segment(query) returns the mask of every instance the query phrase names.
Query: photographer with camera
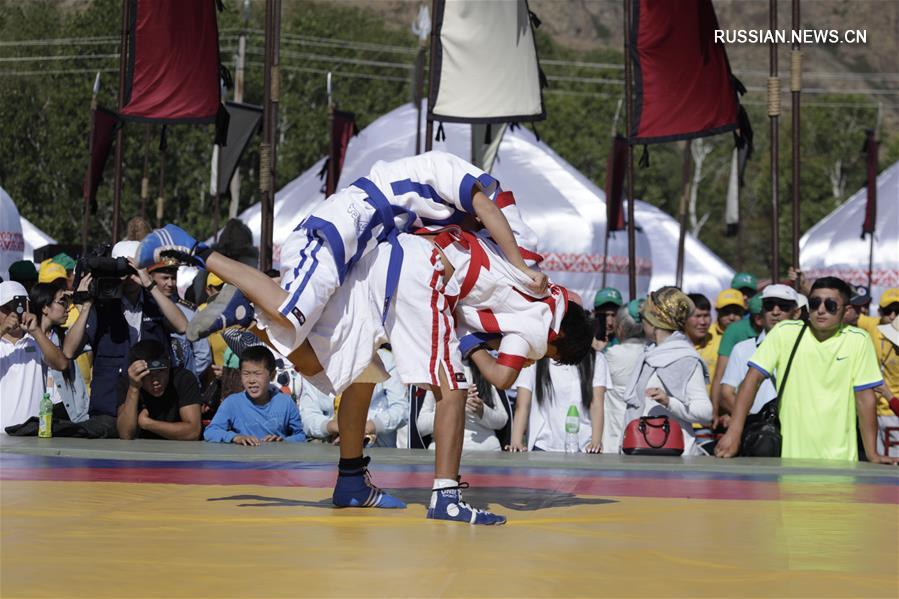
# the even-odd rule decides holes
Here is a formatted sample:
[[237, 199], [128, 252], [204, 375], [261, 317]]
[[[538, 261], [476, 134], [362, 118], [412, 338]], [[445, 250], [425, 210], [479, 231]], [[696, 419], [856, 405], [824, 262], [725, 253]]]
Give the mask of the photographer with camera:
[[118, 381], [118, 402], [116, 426], [120, 438], [128, 440], [138, 438], [181, 440], [196, 440], [200, 438], [201, 428], [200, 394], [197, 381], [192, 373], [183, 368], [171, 368], [169, 348], [156, 340], [141, 340], [130, 349], [127, 374]]
[[[155, 340], [166, 348], [170, 348], [169, 332], [184, 333], [188, 322], [179, 309], [156, 285], [146, 271], [135, 269], [133, 261], [138, 245], [136, 241], [122, 241], [112, 248], [111, 256], [92, 256], [80, 260], [76, 279], [80, 278], [75, 296], [75, 303], [80, 305], [78, 318], [64, 340], [64, 354], [73, 358], [83, 352], [88, 343], [94, 354], [90, 403], [90, 416], [115, 418], [117, 414], [117, 383], [129, 366], [128, 351], [141, 340]], [[110, 433], [114, 433], [115, 425], [109, 422]]]
[[21, 424], [30, 418], [38, 416], [40, 401], [45, 390], [45, 366], [60, 371], [69, 367], [69, 360], [48, 338], [39, 325], [38, 319], [28, 311], [28, 295], [24, 286], [14, 281], [0, 282], [0, 427], [5, 431], [6, 427]]

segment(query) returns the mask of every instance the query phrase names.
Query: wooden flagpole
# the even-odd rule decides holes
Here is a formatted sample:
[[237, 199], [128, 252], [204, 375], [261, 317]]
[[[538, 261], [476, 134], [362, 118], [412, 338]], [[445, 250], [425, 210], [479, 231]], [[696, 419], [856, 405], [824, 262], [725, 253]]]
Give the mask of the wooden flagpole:
[[[124, 141], [124, 127], [118, 127], [116, 138], [113, 210], [111, 231], [113, 244], [119, 240], [119, 228], [121, 197], [123, 177]], [[124, 106], [125, 83], [128, 48], [129, 23], [130, 17], [129, 0], [122, 0], [122, 22], [119, 55], [120, 53], [118, 100], [118, 107], [120, 111]]]
[[433, 143], [433, 120], [430, 118], [432, 95], [438, 75], [435, 63], [435, 58], [438, 44], [437, 31], [437, 20], [438, 0], [432, 0], [430, 47], [428, 66], [429, 72], [428, 81], [429, 79], [427, 102], [427, 114], [425, 137], [425, 151], [431, 151]]
[[[800, 269], [800, 251], [799, 247], [800, 229], [800, 204], [801, 200], [800, 179], [800, 111], [801, 89], [801, 48], [799, 43], [795, 38], [792, 44], [791, 63], [792, 158], [792, 264], [795, 269]], [[800, 28], [800, 0], [792, 0], [792, 29], [797, 32]]]
[[276, 170], [277, 118], [280, 88], [279, 54], [280, 34], [280, 20], [281, 4], [280, 0], [266, 0], [264, 92], [263, 111], [263, 139], [260, 149], [260, 168], [261, 214], [260, 270], [267, 270], [272, 267], [273, 251], [273, 209], [276, 180]]
[[677, 250], [676, 279], [675, 286], [682, 289], [685, 264], [685, 242], [687, 226], [687, 209], [688, 201], [691, 191], [691, 178], [690, 174], [691, 160], [691, 152], [692, 140], [686, 140], [684, 148], [682, 173], [683, 177], [683, 191], [679, 206], [679, 217], [680, 225], [679, 238]]
[[[634, 193], [634, 148], [628, 139], [626, 167], [626, 194], [628, 210], [627, 226], [628, 250], [629, 300], [636, 299], [637, 294], [636, 279], [636, 249]], [[626, 108], [626, 137], [630, 137], [633, 125], [632, 102], [632, 94], [633, 69], [630, 51], [633, 41], [631, 37], [631, 16], [632, 0], [624, 0], [624, 28], [625, 50], [625, 86]]]
[[[780, 84], [778, 76], [778, 65], [777, 44], [775, 40], [769, 43], [768, 113], [770, 124], [770, 144], [771, 152], [770, 167], [771, 189], [771, 204], [772, 208], [770, 250], [771, 254], [770, 273], [772, 283], [776, 283], [779, 275], [779, 253], [780, 249], [779, 232], [780, 209], [779, 204], [779, 175], [778, 171], [779, 153], [779, 146]], [[769, 31], [777, 31], [777, 0], [769, 0]]]
[[98, 94], [100, 86], [100, 73], [97, 72], [93, 86], [91, 103], [88, 147], [89, 151], [89, 157], [87, 175], [85, 183], [86, 187], [84, 195], [82, 222], [82, 256], [87, 253], [89, 230], [89, 224], [90, 198], [92, 193], [94, 137], [96, 123], [96, 113], [98, 102]]

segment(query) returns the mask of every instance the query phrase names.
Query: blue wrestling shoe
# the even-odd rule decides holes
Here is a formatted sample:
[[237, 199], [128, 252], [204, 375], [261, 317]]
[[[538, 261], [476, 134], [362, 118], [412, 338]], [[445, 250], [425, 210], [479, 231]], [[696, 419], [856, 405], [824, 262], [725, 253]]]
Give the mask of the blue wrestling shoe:
[[475, 525], [501, 525], [507, 522], [506, 517], [486, 511], [474, 508], [463, 501], [461, 491], [469, 487], [468, 483], [463, 482], [456, 487], [432, 490], [437, 494], [436, 504], [428, 509], [426, 518], [431, 519], [465, 522]]
[[186, 334], [187, 340], [194, 341], [207, 337], [212, 334], [234, 325], [248, 327], [253, 321], [255, 317], [255, 311], [252, 305], [236, 286], [226, 284], [210, 303], [202, 310], [198, 311], [188, 324]]
[[139, 268], [145, 268], [160, 261], [167, 256], [174, 257], [190, 265], [194, 265], [205, 268], [205, 258], [209, 253], [210, 249], [205, 243], [199, 242], [178, 226], [172, 224], [168, 224], [161, 229], [156, 229], [141, 241], [137, 256]]
[[368, 469], [368, 465], [371, 458], [367, 456], [363, 459], [363, 465], [361, 469], [341, 472], [337, 479], [332, 498], [332, 503], [337, 507], [370, 507], [390, 509], [403, 509], [407, 507], [405, 503], [387, 493], [373, 484]]

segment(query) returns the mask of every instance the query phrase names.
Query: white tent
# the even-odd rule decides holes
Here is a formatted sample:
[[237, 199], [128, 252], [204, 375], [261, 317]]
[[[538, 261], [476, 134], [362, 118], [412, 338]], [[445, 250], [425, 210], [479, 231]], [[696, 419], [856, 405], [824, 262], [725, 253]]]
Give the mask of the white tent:
[[[800, 240], [800, 261], [802, 269], [808, 277], [837, 276], [855, 285], [868, 285], [868, 272], [870, 244], [870, 237], [861, 238], [862, 225], [864, 221], [867, 201], [867, 189], [863, 187], [839, 207], [811, 228]], [[877, 179], [877, 216], [875, 229], [871, 296], [876, 300], [886, 288], [899, 287], [899, 161], [882, 172]]]
[[4, 279], [8, 279], [8, 268], [14, 262], [25, 259], [29, 260], [33, 259], [33, 250], [56, 242], [37, 228], [25, 218], [21, 217], [12, 199], [4, 189], [0, 188], [0, 274]]
[[24, 244], [23, 259], [28, 260], [33, 260], [34, 251], [47, 245], [53, 244], [57, 241], [39, 229], [24, 217], [20, 217]]
[[[518, 128], [505, 134], [492, 172], [505, 188], [513, 191], [525, 221], [536, 233], [541, 243], [537, 250], [546, 257], [543, 266], [553, 280], [579, 293], [588, 301], [601, 285], [605, 207], [603, 191], [526, 130]], [[396, 159], [414, 154], [416, 111], [410, 103], [378, 119], [353, 138], [349, 146], [339, 188], [368, 173], [375, 161]], [[638, 293], [675, 282], [676, 253], [679, 225], [674, 219], [651, 205], [638, 201], [635, 207], [638, 231], [637, 246]], [[279, 257], [279, 246], [315, 203], [322, 199], [321, 182], [316, 175], [321, 168], [321, 161], [279, 191], [275, 200], [274, 230], [275, 258]], [[733, 271], [695, 238], [687, 236], [684, 289], [713, 297], [729, 284]], [[625, 231], [611, 235], [609, 247], [607, 284], [627, 291], [627, 240]], [[470, 151], [470, 126], [446, 123], [446, 141], [433, 144], [435, 148], [467, 158]], [[254, 205], [239, 216], [254, 232], [257, 242], [260, 228], [259, 205]]]

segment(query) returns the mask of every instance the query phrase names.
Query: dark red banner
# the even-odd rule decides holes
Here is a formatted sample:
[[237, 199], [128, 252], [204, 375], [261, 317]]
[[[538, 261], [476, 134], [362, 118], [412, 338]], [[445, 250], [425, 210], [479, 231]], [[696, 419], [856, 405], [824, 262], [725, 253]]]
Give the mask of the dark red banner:
[[120, 121], [115, 113], [102, 108], [97, 108], [94, 115], [93, 129], [91, 133], [92, 138], [90, 146], [91, 150], [90, 163], [83, 182], [83, 196], [90, 206], [90, 213], [95, 214], [97, 209], [96, 196], [113, 142]]
[[865, 146], [867, 178], [867, 197], [865, 214], [865, 218], [862, 229], [862, 238], [867, 234], [874, 234], [876, 229], [877, 209], [877, 180], [878, 156], [879, 144], [875, 137], [874, 130], [868, 130]]
[[715, 43], [714, 36], [718, 23], [711, 0], [639, 0], [634, 3], [631, 39], [637, 41], [630, 50], [634, 69], [633, 124], [628, 140], [633, 144], [648, 144], [707, 136], [735, 129], [737, 125], [738, 105], [737, 93], [723, 44]]
[[126, 85], [125, 104], [120, 113], [123, 118], [167, 123], [184, 122], [206, 123], [215, 121], [220, 105], [220, 67], [215, 0], [131, 0], [129, 5], [131, 28]]
[[623, 208], [624, 180], [627, 152], [627, 143], [623, 136], [617, 134], [613, 139], [612, 145], [607, 162], [607, 175], [605, 188], [606, 200], [606, 214], [608, 231], [619, 231], [625, 228], [624, 212]]
[[342, 170], [348, 145], [352, 136], [357, 132], [354, 113], [334, 110], [331, 128], [331, 142], [325, 192], [328, 197], [335, 192]]

